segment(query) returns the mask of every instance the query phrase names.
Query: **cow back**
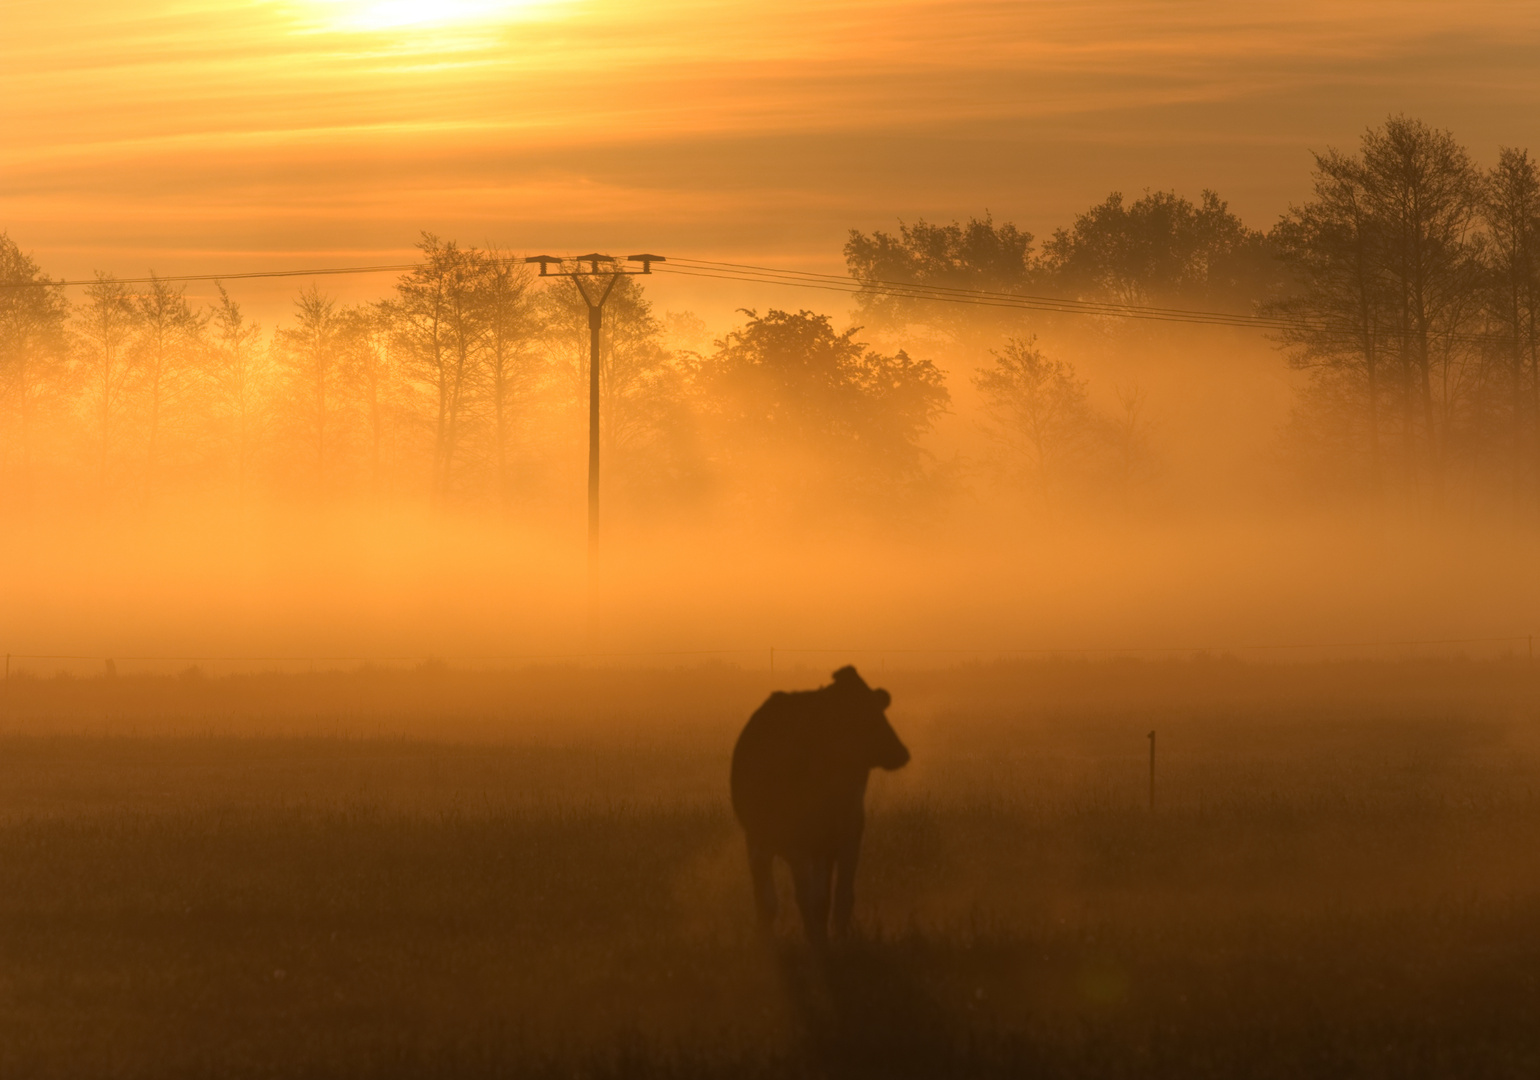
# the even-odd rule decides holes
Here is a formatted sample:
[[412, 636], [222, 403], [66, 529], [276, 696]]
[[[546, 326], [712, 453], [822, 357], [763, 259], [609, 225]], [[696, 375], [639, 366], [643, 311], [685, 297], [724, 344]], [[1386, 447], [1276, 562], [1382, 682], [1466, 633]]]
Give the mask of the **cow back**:
[[869, 768], [851, 753], [847, 740], [842, 740], [837, 695], [825, 690], [773, 694], [749, 719], [734, 748], [731, 771], [731, 792], [734, 811], [751, 841], [784, 856], [832, 854], [859, 836], [863, 821], [862, 805]]

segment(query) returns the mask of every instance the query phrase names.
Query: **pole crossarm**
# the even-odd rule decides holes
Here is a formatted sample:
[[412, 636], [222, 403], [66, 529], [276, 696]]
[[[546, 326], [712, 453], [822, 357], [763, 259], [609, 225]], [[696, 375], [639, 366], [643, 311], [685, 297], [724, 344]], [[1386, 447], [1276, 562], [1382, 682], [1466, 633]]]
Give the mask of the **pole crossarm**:
[[[629, 255], [623, 260], [613, 256], [597, 253], [591, 253], [584, 255], [563, 257], [547, 255], [528, 256], [523, 260], [527, 264], [539, 264], [539, 276], [558, 277], [584, 277], [652, 274], [652, 264], [666, 262], [666, 257], [654, 254], [643, 254]], [[627, 266], [627, 263], [641, 263], [641, 269]]]

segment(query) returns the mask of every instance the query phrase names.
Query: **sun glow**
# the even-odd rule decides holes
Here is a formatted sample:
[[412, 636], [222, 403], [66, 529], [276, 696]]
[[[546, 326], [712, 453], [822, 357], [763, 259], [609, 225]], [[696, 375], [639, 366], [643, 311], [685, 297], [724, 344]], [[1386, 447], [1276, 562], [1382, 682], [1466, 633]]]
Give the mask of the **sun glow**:
[[331, 28], [341, 30], [374, 31], [416, 27], [442, 27], [471, 24], [487, 25], [515, 21], [546, 13], [561, 4], [563, 0], [311, 0], [325, 15], [325, 21]]

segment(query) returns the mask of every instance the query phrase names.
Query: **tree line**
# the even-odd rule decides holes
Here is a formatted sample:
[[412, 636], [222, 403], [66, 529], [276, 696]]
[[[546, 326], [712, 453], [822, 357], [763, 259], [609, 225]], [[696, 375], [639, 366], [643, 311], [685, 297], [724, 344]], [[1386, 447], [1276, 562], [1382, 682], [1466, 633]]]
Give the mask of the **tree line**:
[[[977, 475], [1043, 504], [1093, 489], [1127, 495], [1159, 472], [1145, 392], [1134, 384], [1094, 397], [1076, 366], [1023, 330], [1022, 313], [894, 295], [890, 282], [1261, 316], [1287, 363], [1308, 374], [1284, 442], [1318, 488], [1433, 504], [1462, 489], [1540, 502], [1540, 178], [1528, 152], [1505, 147], [1485, 170], [1451, 134], [1401, 116], [1366, 131], [1356, 151], [1315, 154], [1309, 196], [1264, 233], [1246, 225], [1210, 190], [1193, 202], [1170, 192], [1110, 196], [1043, 240], [991, 217], [850, 235], [843, 254], [859, 291], [853, 328], [815, 311], [742, 310], [738, 324], [713, 340], [689, 314], [657, 315], [636, 277], [621, 278], [606, 307], [601, 380], [607, 497], [642, 506], [916, 501], [959, 486], [971, 463], [932, 455], [927, 437], [953, 403], [948, 377], [929, 357], [944, 354], [979, 402], [974, 424], [992, 450]], [[10, 505], [52, 497], [132, 505], [206, 490], [250, 497], [381, 497], [499, 505], [514, 513], [581, 502], [586, 448], [587, 310], [571, 288], [540, 288], [520, 259], [424, 234], [420, 262], [377, 302], [343, 306], [314, 284], [301, 288], [283, 325], [256, 327], [222, 285], [202, 304], [173, 281], [130, 284], [103, 273], [72, 298], [3, 232], [0, 236], [0, 478]], [[1115, 318], [1032, 314], [1033, 326], [1048, 331], [1070, 319], [1120, 349], [1133, 332]]]
[[1150, 193], [1130, 203], [1115, 193], [1036, 247], [1032, 234], [986, 216], [963, 223], [903, 225], [897, 234], [851, 232], [845, 251], [850, 274], [864, 285], [859, 312], [870, 325], [900, 328], [924, 324], [956, 342], [972, 341], [994, 360], [979, 377], [992, 413], [1014, 413], [1017, 419], [999, 426], [1000, 437], [1024, 445], [1009, 456], [1042, 472], [1057, 458], [1085, 457], [1092, 432], [1110, 421], [1086, 411], [1074, 367], [989, 317], [962, 307], [936, 314], [929, 303], [883, 292], [883, 282], [902, 282], [1261, 316], [1290, 365], [1308, 374], [1283, 443], [1316, 489], [1432, 507], [1454, 493], [1540, 503], [1540, 174], [1529, 151], [1505, 146], [1484, 170], [1452, 134], [1400, 115], [1364, 132], [1356, 151], [1315, 153], [1308, 199], [1290, 208], [1267, 233], [1245, 226], [1212, 191], [1195, 204], [1167, 191]]
[[1293, 274], [1294, 292], [1267, 308], [1288, 323], [1280, 339], [1292, 363], [1314, 375], [1298, 416], [1301, 441], [1348, 486], [1439, 501], [1451, 486], [1492, 480], [1518, 498], [1540, 496], [1540, 343], [1536, 318], [1540, 297], [1540, 175], [1527, 150], [1503, 147], [1494, 166], [1482, 171], [1451, 134], [1399, 117], [1366, 133], [1356, 154], [1329, 152], [1316, 156], [1311, 198], [1285, 215], [1273, 232], [1281, 261]]
[[[0, 298], [0, 470], [11, 506], [53, 495], [132, 505], [213, 490], [237, 496], [428, 498], [444, 504], [487, 503], [534, 512], [581, 496], [586, 456], [588, 334], [585, 306], [572, 289], [539, 287], [521, 259], [424, 235], [420, 263], [377, 302], [343, 306], [313, 283], [299, 289], [289, 320], [267, 332], [253, 324], [222, 284], [202, 306], [189, 299], [185, 285], [156, 278], [134, 285], [100, 274], [74, 300], [1, 233]], [[634, 277], [620, 277], [605, 307], [601, 363], [602, 433], [609, 496], [643, 505], [729, 497], [763, 503], [792, 498], [812, 503], [853, 483], [876, 499], [923, 485], [928, 461], [921, 441], [950, 399], [941, 373], [931, 361], [875, 351], [815, 312], [744, 311], [741, 324], [703, 349], [680, 348]]]

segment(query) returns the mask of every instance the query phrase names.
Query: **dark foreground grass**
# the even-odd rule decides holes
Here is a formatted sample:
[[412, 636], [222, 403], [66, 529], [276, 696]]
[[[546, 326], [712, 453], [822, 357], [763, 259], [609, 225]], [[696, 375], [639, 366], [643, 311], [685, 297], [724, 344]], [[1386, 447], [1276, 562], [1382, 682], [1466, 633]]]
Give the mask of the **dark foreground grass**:
[[406, 740], [12, 736], [0, 741], [0, 1077], [981, 1076], [1152, 1077], [1532, 1077], [1540, 1071], [1540, 789], [1528, 682], [1497, 666], [1488, 681], [1466, 669], [1424, 708], [1391, 678], [1348, 681], [1288, 714], [1267, 671], [1251, 685], [1229, 668], [1208, 685], [1184, 668], [1191, 694], [1148, 700], [1169, 742], [1157, 814], [1143, 808], [1145, 713], [1114, 700], [1065, 722], [988, 703], [912, 718], [915, 770], [876, 780], [858, 904], [860, 935], [825, 958], [808, 953], [787, 923], [768, 941], [753, 932], [743, 859], [721, 786], [726, 747], [703, 726], [675, 739], [578, 739], [567, 745]]

